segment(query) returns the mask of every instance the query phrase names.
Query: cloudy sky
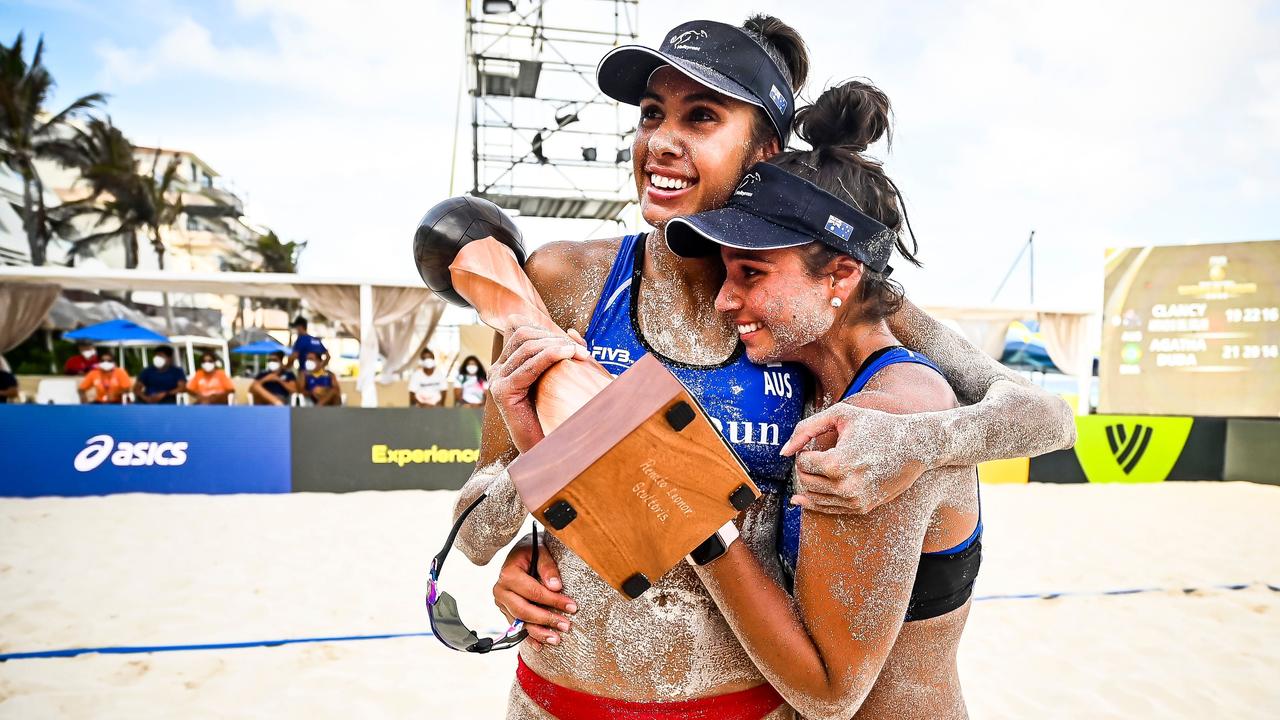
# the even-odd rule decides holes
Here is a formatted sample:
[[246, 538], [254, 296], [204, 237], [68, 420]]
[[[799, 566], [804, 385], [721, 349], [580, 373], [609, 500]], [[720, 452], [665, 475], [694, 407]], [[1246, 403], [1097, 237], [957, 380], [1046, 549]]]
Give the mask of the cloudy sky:
[[[810, 45], [815, 64], [810, 90], [856, 75], [869, 77], [890, 95], [897, 115], [894, 148], [872, 147], [903, 190], [927, 267], [901, 276], [910, 293], [922, 302], [987, 303], [1030, 231], [1036, 230], [1036, 300], [1074, 308], [1100, 305], [1102, 251], [1107, 246], [1276, 239], [1280, 232], [1280, 2], [1227, 1], [1215, 3], [975, 0], [964, 2], [739, 2], [697, 2], [699, 16], [738, 24], [748, 9], [775, 13], [799, 29]], [[447, 193], [455, 108], [463, 56], [463, 1], [213, 0], [199, 1], [0, 0], [0, 32], [8, 43], [19, 30], [46, 37], [46, 60], [59, 84], [57, 101], [92, 91], [110, 92], [109, 112], [135, 143], [193, 150], [238, 187], [252, 216], [289, 239], [309, 240], [304, 273], [413, 279], [408, 242], [417, 218]], [[692, 18], [687, 0], [641, 0], [641, 42], [658, 43], [666, 29]], [[570, 224], [526, 229], [532, 242], [583, 237], [593, 227]], [[1024, 264], [1001, 294], [1001, 302], [1025, 304], [1029, 285]]]

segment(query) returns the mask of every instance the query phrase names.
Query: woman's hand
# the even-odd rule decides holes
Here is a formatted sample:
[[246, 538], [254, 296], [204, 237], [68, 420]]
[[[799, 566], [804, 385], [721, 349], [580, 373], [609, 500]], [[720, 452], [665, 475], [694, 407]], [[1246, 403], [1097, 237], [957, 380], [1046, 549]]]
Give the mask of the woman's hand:
[[[933, 434], [928, 431], [927, 414], [901, 415], [864, 408], [841, 402], [800, 422], [780, 453], [784, 455], [795, 455], [797, 475], [802, 491], [790, 499], [792, 503], [806, 509], [835, 514], [865, 514], [895, 498], [912, 485], [931, 465], [928, 460]], [[835, 445], [826, 451], [802, 450], [810, 441], [830, 432], [839, 434]]]
[[494, 602], [510, 623], [517, 619], [524, 621], [530, 644], [539, 651], [543, 643], [554, 645], [559, 644], [559, 633], [570, 630], [571, 620], [567, 615], [577, 611], [577, 605], [561, 591], [563, 587], [555, 562], [545, 550], [539, 552], [538, 571], [541, 582], [529, 573], [532, 556], [531, 545], [528, 536], [514, 547], [504, 561], [498, 580], [493, 589]]
[[544, 436], [530, 394], [531, 388], [548, 369], [559, 362], [576, 356], [582, 359], [590, 359], [585, 342], [577, 332], [571, 329], [567, 335], [560, 331], [517, 322], [513, 319], [514, 331], [508, 336], [503, 351], [491, 369], [490, 391], [507, 427], [514, 445], [521, 452], [525, 452], [541, 441]]

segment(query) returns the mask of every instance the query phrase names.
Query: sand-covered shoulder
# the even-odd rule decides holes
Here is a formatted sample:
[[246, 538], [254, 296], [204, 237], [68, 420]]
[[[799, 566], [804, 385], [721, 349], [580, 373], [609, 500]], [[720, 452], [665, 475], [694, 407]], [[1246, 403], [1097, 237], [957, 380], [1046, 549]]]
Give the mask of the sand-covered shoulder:
[[[980, 597], [1036, 593], [1085, 593], [1048, 600], [984, 600], [975, 604], [961, 651], [961, 672], [973, 717], [1275, 718], [1280, 712], [1280, 597], [1265, 584], [1280, 586], [1280, 488], [1237, 483], [1172, 483], [1148, 486], [1035, 485], [984, 487], [985, 561], [977, 592]], [[382, 493], [216, 496], [125, 495], [99, 498], [0, 500], [0, 653], [83, 647], [198, 644], [427, 631], [422, 599], [427, 562], [445, 536], [453, 494], [407, 491]], [[447, 651], [428, 637], [241, 649], [21, 660], [0, 663], [0, 717], [252, 717], [275, 718], [386, 717], [480, 718], [501, 717], [515, 655], [467, 656]], [[501, 625], [488, 593], [495, 568], [476, 568], [456, 553], [445, 571], [445, 586], [461, 599], [464, 615], [475, 627]], [[1125, 588], [1169, 588], [1166, 592], [1113, 596], [1087, 594]], [[1246, 590], [1181, 590], [1248, 583]]]

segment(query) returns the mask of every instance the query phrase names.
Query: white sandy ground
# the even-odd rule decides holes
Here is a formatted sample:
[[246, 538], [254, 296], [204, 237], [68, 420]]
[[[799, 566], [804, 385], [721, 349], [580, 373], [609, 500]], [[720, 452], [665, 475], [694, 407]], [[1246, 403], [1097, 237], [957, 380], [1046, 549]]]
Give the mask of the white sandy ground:
[[[1280, 594], [1259, 584], [1280, 585], [1280, 488], [1240, 483], [1170, 483], [1150, 486], [1041, 485], [984, 487], [985, 557], [977, 593], [983, 595], [1254, 583], [1249, 590], [979, 601], [972, 611], [960, 658], [966, 698], [975, 718], [1280, 718]], [[426, 631], [422, 598], [425, 567], [445, 535], [453, 493], [406, 491], [381, 493], [214, 496], [130, 495], [74, 499], [0, 500], [0, 653], [77, 647], [209, 643]], [[15, 660], [0, 664], [0, 718], [410, 718], [501, 718], [515, 655], [470, 656], [448, 651], [428, 637], [229, 650]], [[480, 628], [500, 626], [488, 590], [497, 567], [475, 568], [456, 553], [445, 570], [445, 586], [460, 598], [465, 618]]]

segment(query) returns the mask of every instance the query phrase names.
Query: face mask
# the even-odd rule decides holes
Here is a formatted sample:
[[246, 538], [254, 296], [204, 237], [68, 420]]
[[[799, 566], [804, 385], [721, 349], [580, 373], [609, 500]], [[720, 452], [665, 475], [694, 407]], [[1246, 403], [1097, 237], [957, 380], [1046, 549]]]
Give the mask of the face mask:
[[309, 359], [306, 363], [306, 367], [307, 371], [315, 371], [318, 366], [316, 362]]
[[167, 359], [163, 356], [155, 356], [153, 359], [153, 364], [157, 369], [161, 369], [165, 367], [167, 363]]
[[211, 362], [203, 362], [201, 366], [205, 372], [210, 373], [214, 371], [216, 367], [215, 363]]
[[425, 359], [420, 361], [421, 367], [429, 370], [434, 368], [436, 364], [433, 359]]
[[474, 365], [466, 365], [465, 370], [466, 374], [471, 375], [475, 375], [478, 371], [478, 367]]
[[96, 354], [95, 350], [89, 349], [90, 350], [85, 350], [81, 352], [82, 356], [86, 359], [92, 359]]
[[109, 372], [114, 369], [115, 365], [112, 361], [107, 360], [99, 363], [98, 366], [101, 370]]
[[281, 363], [276, 361], [268, 362], [267, 366], [270, 371], [274, 372], [278, 371], [281, 367]]

